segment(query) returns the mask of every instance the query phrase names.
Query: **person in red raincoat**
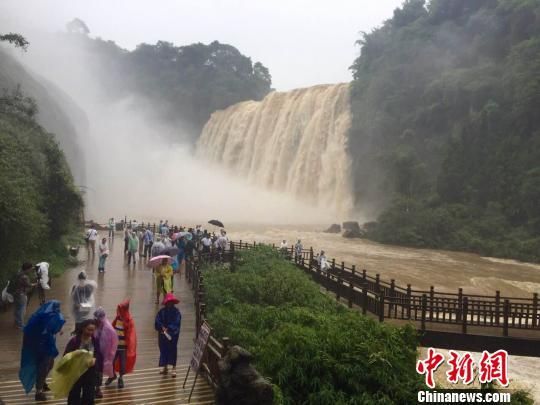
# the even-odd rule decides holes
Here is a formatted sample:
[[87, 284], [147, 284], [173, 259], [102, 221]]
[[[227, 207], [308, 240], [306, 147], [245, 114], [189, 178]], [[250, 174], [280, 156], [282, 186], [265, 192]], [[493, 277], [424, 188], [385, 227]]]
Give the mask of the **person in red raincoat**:
[[118, 388], [124, 388], [123, 375], [133, 372], [136, 359], [136, 351], [137, 341], [134, 321], [129, 311], [130, 300], [126, 299], [117, 306], [117, 315], [112, 324], [118, 336], [118, 346], [114, 361], [114, 376], [107, 379], [105, 383], [106, 386], [110, 385], [113, 381], [117, 379], [117, 373], [119, 374], [118, 383]]

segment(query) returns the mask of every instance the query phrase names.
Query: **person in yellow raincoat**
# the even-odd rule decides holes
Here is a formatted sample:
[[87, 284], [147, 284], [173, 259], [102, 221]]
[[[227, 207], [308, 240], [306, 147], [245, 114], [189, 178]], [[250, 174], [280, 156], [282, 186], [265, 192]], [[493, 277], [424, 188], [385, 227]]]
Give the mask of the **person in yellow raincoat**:
[[156, 299], [156, 303], [159, 304], [160, 295], [163, 294], [163, 296], [173, 291], [173, 277], [174, 273], [172, 267], [169, 263], [169, 259], [164, 258], [159, 266], [154, 269], [154, 271], [156, 278], [156, 292], [157, 296]]

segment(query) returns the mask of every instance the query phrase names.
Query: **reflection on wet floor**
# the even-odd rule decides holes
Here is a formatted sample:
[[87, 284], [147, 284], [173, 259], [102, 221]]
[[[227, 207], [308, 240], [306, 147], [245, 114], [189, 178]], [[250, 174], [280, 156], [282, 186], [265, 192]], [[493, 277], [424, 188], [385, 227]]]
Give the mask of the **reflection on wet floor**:
[[[180, 300], [179, 308], [182, 314], [182, 322], [178, 354], [179, 358], [177, 379], [159, 375], [157, 366], [159, 357], [157, 334], [154, 329], [154, 318], [160, 306], [155, 303], [155, 283], [151, 270], [145, 266], [144, 259], [137, 261], [136, 265], [128, 266], [123, 253], [124, 244], [119, 233], [110, 244], [111, 252], [106, 264], [106, 273], [99, 274], [97, 268], [97, 256], [87, 255], [85, 248], [80, 250], [79, 257], [81, 263], [76, 267], [66, 272], [62, 277], [52, 280], [52, 289], [47, 293], [47, 297], [62, 300], [62, 311], [67, 319], [63, 335], [57, 337], [58, 350], [62, 353], [74, 327], [73, 319], [69, 305], [69, 293], [80, 270], [86, 270], [89, 278], [97, 281], [96, 304], [103, 306], [110, 321], [114, 318], [117, 304], [125, 298], [131, 298], [131, 312], [134, 318], [137, 332], [138, 343], [136, 372], [125, 377], [126, 388], [119, 390], [113, 385], [105, 390], [105, 397], [100, 403], [112, 404], [155, 403], [168, 404], [187, 403], [188, 387], [182, 389], [183, 380], [192, 352], [195, 333], [195, 317], [192, 291], [183, 276], [176, 275], [174, 280], [175, 294]], [[34, 404], [33, 392], [26, 397], [23, 392], [18, 376], [22, 332], [13, 326], [13, 316], [11, 309], [0, 314], [0, 346], [4, 352], [0, 364], [0, 398], [7, 404]], [[203, 379], [198, 379], [191, 404], [213, 404], [213, 392]], [[38, 308], [37, 296], [32, 296], [30, 302], [27, 317]], [[63, 400], [45, 402], [58, 404], [67, 402]]]

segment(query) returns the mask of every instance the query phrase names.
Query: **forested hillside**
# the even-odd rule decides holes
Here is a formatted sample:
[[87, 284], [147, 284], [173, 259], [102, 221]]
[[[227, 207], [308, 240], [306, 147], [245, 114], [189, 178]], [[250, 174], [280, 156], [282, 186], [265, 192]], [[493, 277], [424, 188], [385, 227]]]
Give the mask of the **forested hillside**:
[[[5, 86], [0, 94], [0, 258], [0, 283], [20, 267], [22, 261], [53, 261], [55, 265], [61, 262], [61, 258], [67, 255], [63, 238], [72, 231], [80, 219], [83, 204], [82, 199], [74, 183], [70, 169], [54, 135], [48, 132], [39, 124], [37, 119], [41, 106], [51, 114], [42, 114], [45, 119], [57, 120], [56, 127], [68, 131], [69, 123], [60, 121], [64, 115], [46, 102], [55, 105], [53, 100], [47, 98], [45, 93], [39, 92], [40, 103], [23, 93], [24, 88], [17, 86], [13, 88], [9, 85], [7, 65], [10, 61], [6, 54], [0, 53], [0, 85]], [[23, 78], [25, 72], [18, 72], [18, 77]], [[53, 266], [53, 273], [58, 270], [57, 266]], [[37, 90], [30, 85], [30, 90]]]
[[468, 250], [485, 254], [540, 261], [540, 0], [433, 0], [427, 3], [422, 0], [408, 0], [380, 27], [360, 39], [361, 54], [352, 67], [354, 78], [352, 93], [353, 126], [351, 132], [350, 152], [354, 160], [355, 194], [359, 206], [378, 216], [378, 221], [368, 225], [370, 237], [380, 241], [414, 246]]
[[159, 41], [154, 45], [141, 43], [132, 51], [122, 49], [112, 41], [91, 38], [86, 33], [73, 32], [56, 35], [54, 42], [58, 44], [62, 57], [68, 60], [78, 59], [81, 54], [85, 57], [79, 62], [86, 64], [89, 72], [99, 85], [103, 95], [112, 100], [119, 100], [132, 95], [141, 96], [150, 103], [144, 112], [163, 122], [169, 122], [185, 130], [191, 139], [196, 139], [212, 112], [222, 109], [241, 101], [262, 99], [271, 89], [271, 77], [267, 68], [259, 62], [253, 63], [250, 58], [241, 54], [235, 47], [215, 41], [207, 45], [200, 43], [184, 46], [177, 46], [169, 42]]

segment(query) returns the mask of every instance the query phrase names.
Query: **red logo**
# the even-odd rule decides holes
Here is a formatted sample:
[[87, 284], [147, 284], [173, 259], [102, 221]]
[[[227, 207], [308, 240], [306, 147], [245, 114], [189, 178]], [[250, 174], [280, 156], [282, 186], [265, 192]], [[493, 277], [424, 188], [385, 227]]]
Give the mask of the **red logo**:
[[434, 388], [435, 384], [433, 375], [436, 370], [444, 361], [444, 356], [441, 354], [436, 352], [433, 348], [428, 348], [428, 358], [425, 360], [419, 360], [417, 363], [416, 369], [419, 374], [425, 374], [426, 383], [430, 388]]
[[[456, 351], [450, 350], [447, 362], [449, 369], [446, 373], [448, 382], [455, 384], [462, 382], [467, 385], [474, 381], [476, 367], [479, 374], [478, 378], [480, 383], [487, 383], [495, 381], [506, 387], [509, 384], [507, 366], [508, 353], [504, 350], [499, 350], [491, 354], [484, 350], [480, 360], [477, 364], [472, 357], [471, 353], [467, 352], [460, 354]], [[434, 373], [437, 369], [445, 360], [445, 356], [432, 348], [428, 348], [427, 359], [417, 361], [416, 370], [419, 374], [424, 375], [426, 384], [429, 388], [435, 388]]]

